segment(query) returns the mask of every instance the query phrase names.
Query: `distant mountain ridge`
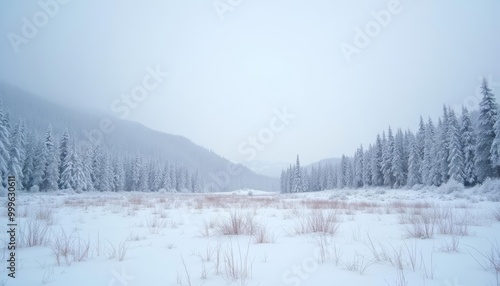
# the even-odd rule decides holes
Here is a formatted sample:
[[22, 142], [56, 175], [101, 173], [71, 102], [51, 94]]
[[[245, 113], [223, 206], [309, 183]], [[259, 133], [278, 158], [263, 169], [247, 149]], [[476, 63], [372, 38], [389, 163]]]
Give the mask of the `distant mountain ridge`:
[[[205, 182], [221, 188], [216, 191], [230, 191], [242, 188], [260, 189], [266, 191], [278, 191], [278, 179], [257, 174], [244, 166], [240, 166], [240, 171], [237, 175], [225, 176], [233, 164], [229, 161], [210, 150], [195, 144], [185, 137], [164, 133], [150, 129], [143, 125], [135, 122], [122, 120], [108, 114], [70, 109], [49, 101], [18, 88], [0, 82], [0, 97], [13, 125], [20, 119], [25, 120], [29, 130], [35, 138], [43, 138], [48, 126], [51, 125], [56, 138], [60, 138], [66, 128], [73, 139], [90, 144], [100, 138], [114, 152], [131, 157], [139, 155], [166, 161], [195, 170], [199, 171]], [[114, 130], [108, 134], [100, 131], [100, 125], [103, 118], [113, 123]]]

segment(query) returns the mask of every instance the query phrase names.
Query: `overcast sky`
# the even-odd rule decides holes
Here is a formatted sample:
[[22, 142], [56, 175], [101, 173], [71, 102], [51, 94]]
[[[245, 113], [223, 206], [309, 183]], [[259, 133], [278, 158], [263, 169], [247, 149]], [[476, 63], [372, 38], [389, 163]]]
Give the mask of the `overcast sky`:
[[[458, 106], [472, 101], [481, 75], [490, 76], [500, 94], [500, 0], [473, 1], [423, 1], [243, 0], [191, 0], [123, 1], [73, 0], [65, 4], [43, 0], [38, 1], [0, 1], [0, 80], [66, 104], [94, 108], [142, 123], [154, 129], [183, 136], [232, 160], [292, 161], [297, 153], [307, 162], [353, 153], [359, 145], [373, 143], [376, 134], [389, 126], [416, 129], [419, 115], [436, 118], [441, 112], [443, 104]], [[144, 87], [149, 88], [144, 100], [125, 113], [120, 96], [135, 91], [138, 99]], [[251, 147], [248, 137], [260, 135], [264, 142], [256, 141], [261, 146]], [[160, 68], [160, 82], [156, 82], [151, 71]], [[280, 120], [276, 113], [289, 112], [290, 119]]]

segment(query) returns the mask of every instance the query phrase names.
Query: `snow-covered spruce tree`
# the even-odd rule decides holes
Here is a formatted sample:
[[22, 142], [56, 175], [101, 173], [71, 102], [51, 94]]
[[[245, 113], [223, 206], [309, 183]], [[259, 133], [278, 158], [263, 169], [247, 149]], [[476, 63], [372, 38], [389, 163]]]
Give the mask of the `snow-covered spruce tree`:
[[287, 172], [288, 178], [288, 193], [292, 193], [293, 191], [293, 185], [295, 180], [294, 177], [294, 168], [291, 163], [290, 165]]
[[448, 129], [449, 143], [449, 156], [448, 160], [449, 164], [449, 168], [448, 174], [450, 178], [460, 183], [464, 183], [465, 179], [464, 164], [463, 145], [461, 140], [460, 125], [453, 110], [449, 110], [449, 125]]
[[115, 158], [113, 162], [113, 181], [112, 190], [113, 192], [117, 192], [124, 191], [125, 189], [125, 172], [124, 167], [122, 161], [117, 158]]
[[79, 151], [78, 156], [79, 154], [79, 159], [81, 162], [81, 166], [83, 173], [83, 179], [84, 183], [82, 183], [82, 187], [83, 185], [82, 191], [91, 191], [95, 190], [94, 185], [92, 181], [92, 174], [93, 170], [92, 167], [93, 161], [92, 163], [93, 157], [93, 148], [83, 144], [77, 149]]
[[70, 143], [68, 142], [67, 141], [66, 146], [66, 153], [64, 157], [64, 161], [61, 168], [62, 170], [60, 177], [59, 184], [59, 188], [62, 189], [72, 189], [76, 186], [75, 175], [74, 177], [75, 169], [75, 158], [76, 150], [70, 150], [68, 144]]
[[182, 167], [180, 167], [176, 169], [176, 190], [179, 192], [183, 192], [185, 188], [185, 178], [184, 171]]
[[368, 148], [363, 154], [363, 185], [366, 186], [371, 186], [372, 184], [372, 167], [371, 169], [372, 154], [374, 149], [372, 145], [370, 144]]
[[500, 176], [500, 116], [497, 115], [497, 119], [495, 125], [494, 124], [495, 137], [492, 144], [491, 149], [491, 158], [492, 164], [494, 168], [495, 175], [498, 177]]
[[73, 144], [71, 149], [71, 158], [73, 162], [73, 177], [74, 185], [71, 187], [76, 191], [87, 191], [92, 188], [91, 183], [90, 175], [86, 169], [83, 158], [78, 153], [79, 151], [76, 145], [77, 144]]
[[498, 113], [498, 107], [496, 100], [489, 87], [487, 81], [483, 78], [481, 89], [482, 91], [483, 97], [480, 103], [480, 113], [478, 121], [477, 132], [476, 155], [475, 168], [476, 166], [476, 173], [478, 182], [483, 182], [486, 178], [491, 177], [491, 178], [496, 176], [494, 166], [493, 166], [491, 150], [496, 136], [494, 127], [497, 121]]
[[405, 156], [404, 151], [404, 137], [401, 129], [398, 129], [394, 141], [394, 146], [391, 166], [392, 170], [392, 173], [394, 177], [394, 182], [393, 187], [398, 188], [406, 184], [406, 175], [404, 165]]
[[23, 189], [23, 183], [22, 185], [23, 175], [23, 163], [22, 161], [25, 156], [25, 152], [24, 148], [25, 142], [23, 142], [23, 132], [21, 122], [16, 127], [10, 138], [10, 150], [9, 155], [8, 174], [16, 177], [17, 185], [17, 189]]
[[425, 138], [426, 126], [422, 117], [423, 116], [420, 116], [419, 127], [419, 129], [416, 135], [416, 143], [418, 148], [418, 152], [420, 159], [420, 165], [423, 160], [424, 156], [425, 142]]
[[462, 110], [461, 122], [460, 127], [461, 141], [463, 145], [464, 165], [464, 179], [466, 185], [474, 185], [476, 181], [475, 158], [476, 134], [472, 126], [472, 123], [467, 109], [464, 107]]
[[353, 160], [353, 170], [354, 174], [353, 183], [353, 188], [358, 188], [363, 187], [363, 155], [364, 151], [363, 150], [363, 146], [360, 146], [355, 153]]
[[201, 192], [201, 188], [202, 184], [201, 185], [201, 180], [199, 172], [199, 170], [196, 170], [191, 177], [191, 190], [193, 193], [197, 193]]
[[101, 177], [100, 172], [102, 168], [101, 166], [103, 162], [101, 161], [102, 159], [102, 155], [103, 149], [100, 145], [96, 144], [97, 145], [93, 145], [91, 153], [91, 171], [90, 176], [92, 183], [92, 184], [96, 190], [99, 190], [101, 183], [100, 181]]
[[10, 141], [8, 117], [7, 117], [3, 108], [3, 104], [0, 100], [0, 177], [0, 188], [5, 187], [6, 185], [6, 179], [8, 175], [8, 163], [10, 160], [9, 151], [10, 145]]
[[431, 119], [429, 117], [427, 125], [425, 129], [424, 152], [424, 157], [422, 162], [420, 171], [422, 176], [422, 182], [426, 185], [432, 185], [433, 183], [434, 173], [432, 172], [436, 169], [434, 167], [435, 163], [435, 160], [433, 152], [434, 148], [434, 142], [435, 134], [434, 125]]
[[71, 145], [69, 141], [68, 142], [67, 156], [65, 156], [65, 161], [63, 165], [63, 171], [61, 175], [61, 180], [60, 180], [62, 184], [61, 188], [66, 189], [72, 189], [78, 192], [88, 190], [90, 181], [86, 176], [84, 167], [81, 158], [78, 153], [78, 148], [74, 142]]
[[49, 126], [45, 136], [44, 146], [45, 150], [44, 152], [46, 156], [43, 182], [42, 191], [50, 191], [58, 189], [59, 175], [59, 163], [58, 161], [59, 155], [53, 141], [52, 134], [52, 128], [53, 127]]
[[380, 136], [381, 135], [377, 135], [376, 141], [374, 147], [371, 160], [372, 185], [375, 186], [382, 186], [384, 182], [383, 173], [382, 175], [383, 149], [382, 140]]
[[337, 165], [333, 165], [335, 166], [331, 166], [331, 171], [330, 169], [331, 174], [329, 178], [330, 178], [331, 182], [330, 181], [331, 185], [330, 189], [335, 189], [339, 188], [338, 185], [339, 178], [338, 177], [338, 172], [339, 166]]
[[100, 162], [98, 166], [98, 181], [97, 179], [98, 184], [96, 187], [96, 189], [102, 192], [112, 192], [113, 173], [111, 164], [111, 160], [109, 154], [105, 151], [103, 151], [100, 156], [101, 157]]
[[35, 144], [33, 140], [29, 139], [27, 142], [25, 149], [26, 149], [25, 156], [26, 154], [25, 159], [23, 165], [23, 177], [22, 182], [25, 189], [26, 190], [30, 190], [33, 185], [33, 174], [35, 170], [34, 162], [35, 152]]
[[443, 111], [442, 124], [438, 131], [440, 135], [439, 142], [440, 146], [439, 147], [439, 169], [441, 181], [441, 185], [445, 183], [449, 180], [449, 163], [448, 158], [449, 160], [450, 146], [450, 138], [449, 133], [450, 125], [449, 112], [447, 107], [443, 105]]
[[147, 192], [151, 191], [150, 188], [148, 181], [149, 183], [149, 172], [146, 164], [144, 164], [140, 171], [139, 190], [139, 191], [143, 192]]
[[419, 144], [417, 140], [414, 136], [411, 136], [409, 146], [410, 151], [409, 158], [409, 164], [408, 171], [407, 186], [412, 187], [415, 185], [422, 183], [421, 168], [421, 164], [422, 162], [420, 156], [420, 149]]
[[303, 192], [304, 190], [302, 178], [302, 172], [300, 162], [299, 155], [297, 155], [296, 164], [294, 167], [294, 179], [292, 187], [292, 192], [295, 193]]
[[308, 188], [309, 184], [310, 179], [311, 180], [309, 172], [306, 169], [302, 168], [301, 167], [302, 188], [302, 192], [307, 192], [312, 191]]
[[382, 136], [383, 145], [382, 166], [382, 170], [384, 181], [384, 185], [389, 187], [393, 187], [395, 180], [393, 173], [393, 169], [392, 164], [394, 153], [394, 138], [392, 132], [392, 130], [389, 126], [387, 138], [386, 140], [384, 132]]
[[348, 187], [347, 179], [348, 165], [348, 160], [347, 156], [343, 155], [342, 155], [341, 159], [340, 166], [338, 169], [338, 188], [344, 188]]
[[172, 187], [171, 183], [170, 174], [170, 168], [171, 168], [168, 162], [166, 162], [164, 167], [163, 169], [162, 180], [161, 189], [163, 189], [169, 191], [170, 191]]
[[444, 155], [444, 150], [443, 131], [444, 133], [442, 119], [439, 117], [435, 135], [433, 148], [431, 152], [432, 153], [433, 163], [431, 169], [431, 173], [433, 174], [432, 183], [436, 186], [440, 186], [443, 182], [443, 176], [442, 178], [443, 171], [442, 167], [444, 161], [447, 161], [447, 159], [443, 159]]
[[32, 185], [29, 190], [36, 191], [41, 191], [42, 189], [43, 182], [46, 163], [46, 150], [44, 145], [43, 142], [39, 142], [35, 149], [34, 150], [34, 160], [33, 164], [34, 168], [32, 180]]
[[327, 164], [324, 166], [320, 164], [318, 168], [318, 175], [320, 179], [320, 190], [324, 190], [328, 189], [328, 175], [327, 171], [329, 166], [329, 164]]
[[64, 187], [61, 180], [62, 174], [64, 170], [64, 165], [66, 161], [66, 157], [68, 156], [68, 152], [69, 146], [68, 146], [70, 138], [68, 129], [67, 128], [64, 132], [60, 142], [59, 149], [59, 171], [60, 177], [59, 184], [59, 188], [63, 189]]
[[130, 190], [134, 192], [140, 191], [141, 183], [141, 179], [142, 165], [139, 156], [137, 156], [133, 162], [131, 168], [131, 175], [130, 177], [131, 181]]
[[350, 157], [346, 157], [346, 168], [345, 173], [346, 187], [349, 188], [354, 188], [354, 166], [353, 161]]
[[175, 165], [171, 165], [170, 171], [170, 175], [171, 187], [172, 185], [171, 190], [174, 191], [180, 191], [177, 188], [177, 176], [176, 167]]

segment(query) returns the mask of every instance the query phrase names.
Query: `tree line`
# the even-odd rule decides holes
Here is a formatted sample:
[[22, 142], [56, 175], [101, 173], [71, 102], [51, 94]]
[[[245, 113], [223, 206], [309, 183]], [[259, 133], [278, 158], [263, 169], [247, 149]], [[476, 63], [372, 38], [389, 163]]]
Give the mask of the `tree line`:
[[436, 124], [430, 117], [426, 122], [420, 117], [419, 129], [415, 134], [410, 130], [405, 131], [398, 129], [394, 132], [391, 127], [377, 136], [375, 141], [366, 148], [361, 145], [351, 157], [343, 155], [339, 164], [313, 167], [309, 170], [301, 167], [298, 155], [295, 164], [282, 171], [281, 178], [281, 192], [290, 193], [340, 188], [377, 187], [381, 186], [393, 188], [408, 187], [413, 187], [417, 185], [440, 186], [452, 180], [467, 186], [483, 183], [488, 178], [500, 178], [500, 119], [498, 105], [486, 79], [483, 79], [481, 87], [482, 99], [480, 103], [478, 120], [473, 121], [469, 112], [464, 106], [460, 114], [456, 114], [451, 108], [444, 106], [442, 115], [438, 119]]
[[15, 176], [18, 189], [34, 192], [45, 192], [57, 190], [92, 191], [96, 190], [108, 192], [129, 191], [157, 191], [163, 189], [168, 191], [191, 192], [200, 192], [202, 188], [202, 180], [197, 170], [193, 170], [168, 162], [138, 156], [121, 156], [104, 145], [78, 145], [70, 136], [67, 129], [60, 139], [54, 137], [51, 125], [48, 127], [44, 137], [39, 140], [28, 128], [23, 120], [13, 125], [0, 100], [0, 166], [1, 186], [5, 189], [8, 176]]

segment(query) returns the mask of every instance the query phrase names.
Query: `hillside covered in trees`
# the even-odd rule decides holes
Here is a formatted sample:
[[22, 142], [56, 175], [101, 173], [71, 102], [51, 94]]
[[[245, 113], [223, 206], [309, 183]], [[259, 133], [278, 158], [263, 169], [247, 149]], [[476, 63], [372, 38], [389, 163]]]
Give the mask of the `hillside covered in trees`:
[[[8, 176], [16, 176], [19, 189], [34, 192], [60, 190], [91, 191], [154, 191], [199, 192], [230, 191], [235, 189], [248, 188], [276, 191], [278, 187], [278, 180], [254, 173], [246, 167], [235, 164], [209, 150], [194, 144], [186, 138], [154, 131], [134, 122], [114, 118], [106, 114], [93, 114], [56, 105], [16, 88], [0, 84], [0, 175], [4, 187]], [[101, 141], [94, 140], [103, 118], [113, 123], [113, 131], [108, 133], [101, 132]], [[240, 172], [227, 175], [227, 168], [236, 169]]]
[[500, 119], [498, 107], [495, 97], [484, 78], [481, 88], [483, 97], [480, 105], [479, 116], [477, 120], [472, 120], [469, 111], [464, 107], [459, 115], [449, 107], [443, 106], [443, 115], [435, 122], [430, 118], [425, 121], [420, 117], [419, 130], [415, 133], [411, 131], [398, 129], [395, 131], [390, 127], [377, 136], [375, 142], [366, 147], [360, 146], [352, 157], [343, 155], [340, 163], [335, 165], [329, 164], [312, 168], [309, 172], [301, 167], [299, 157], [294, 165], [283, 171], [281, 177], [281, 192], [290, 193], [342, 188], [381, 187], [399, 188], [404, 187], [414, 187], [418, 185], [439, 186], [453, 180], [468, 187], [483, 182], [489, 178], [500, 178]]

